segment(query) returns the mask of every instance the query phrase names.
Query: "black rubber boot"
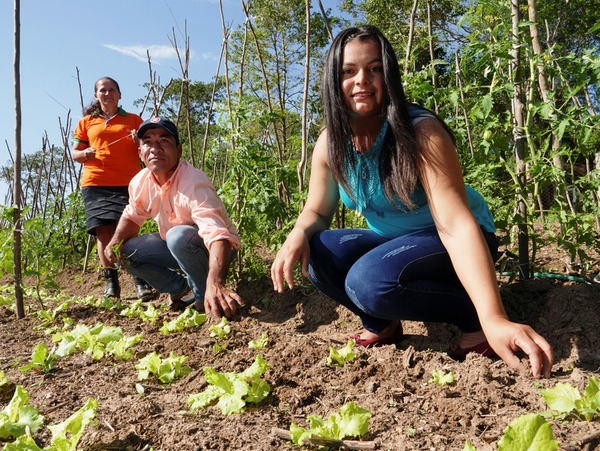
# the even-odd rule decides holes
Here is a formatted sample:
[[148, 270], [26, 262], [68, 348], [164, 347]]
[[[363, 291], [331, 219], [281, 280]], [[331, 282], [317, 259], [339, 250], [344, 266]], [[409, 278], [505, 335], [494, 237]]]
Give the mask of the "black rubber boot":
[[106, 280], [106, 286], [104, 292], [104, 297], [109, 297], [120, 298], [120, 287], [118, 277], [118, 273], [117, 269], [111, 268], [105, 268], [103, 272]]
[[134, 277], [134, 282], [136, 289], [137, 298], [144, 302], [152, 300], [158, 297], [158, 293], [155, 291], [153, 289], [145, 280], [138, 277]]

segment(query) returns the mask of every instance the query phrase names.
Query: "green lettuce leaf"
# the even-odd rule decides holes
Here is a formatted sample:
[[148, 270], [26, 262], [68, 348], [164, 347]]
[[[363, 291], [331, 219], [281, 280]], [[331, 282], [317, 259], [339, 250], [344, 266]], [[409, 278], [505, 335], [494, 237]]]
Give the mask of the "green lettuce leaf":
[[44, 421], [44, 417], [38, 412], [36, 408], [28, 404], [29, 398], [28, 392], [21, 386], [17, 386], [10, 402], [0, 413], [0, 439], [6, 440], [12, 437], [17, 438], [22, 435], [24, 435], [27, 428], [33, 433], [40, 429]]
[[544, 418], [536, 414], [529, 414], [520, 416], [511, 422], [504, 431], [504, 434], [498, 443], [498, 451], [518, 451], [522, 450], [541, 451], [553, 451], [558, 450], [558, 444], [554, 439], [551, 424], [547, 422]]
[[52, 451], [77, 451], [77, 445], [88, 424], [95, 418], [98, 404], [95, 399], [91, 398], [87, 400], [86, 404], [60, 424], [48, 426], [52, 434], [51, 447]]

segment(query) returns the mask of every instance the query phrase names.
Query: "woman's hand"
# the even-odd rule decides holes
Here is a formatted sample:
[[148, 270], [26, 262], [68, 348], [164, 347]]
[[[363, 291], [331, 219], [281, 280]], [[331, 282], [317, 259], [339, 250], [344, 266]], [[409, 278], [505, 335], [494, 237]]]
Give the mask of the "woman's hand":
[[291, 289], [294, 285], [293, 276], [293, 270], [296, 262], [300, 262], [302, 273], [305, 277], [308, 277], [308, 266], [310, 251], [308, 240], [304, 232], [295, 228], [288, 236], [285, 242], [277, 254], [275, 259], [271, 267], [271, 275], [275, 291], [282, 293], [286, 282]]
[[522, 351], [528, 356], [533, 374], [536, 378], [550, 376], [553, 362], [554, 361], [553, 350], [550, 344], [532, 328], [526, 325], [512, 322], [504, 317], [492, 320], [487, 320], [484, 328], [484, 332], [489, 343], [494, 350], [510, 368], [520, 371], [526, 371], [526, 366], [517, 355], [517, 352]]

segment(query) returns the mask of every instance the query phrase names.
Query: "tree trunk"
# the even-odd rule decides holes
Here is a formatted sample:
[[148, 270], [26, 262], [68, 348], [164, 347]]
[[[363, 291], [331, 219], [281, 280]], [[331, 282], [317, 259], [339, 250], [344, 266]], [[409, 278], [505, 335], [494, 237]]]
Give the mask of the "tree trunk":
[[[304, 84], [302, 104], [302, 132], [301, 157], [297, 167], [298, 183], [299, 192], [303, 192], [305, 183], [306, 169], [308, 155], [307, 146], [307, 137], [308, 133], [307, 129], [308, 115], [307, 103], [308, 99], [310, 68], [310, 33], [311, 29], [310, 10], [310, 0], [305, 0], [306, 6], [306, 27], [305, 50], [305, 69]], [[302, 210], [303, 205], [301, 205]]]
[[14, 227], [13, 231], [14, 241], [14, 280], [16, 311], [16, 315], [18, 319], [24, 318], [25, 314], [24, 309], [22, 282], [22, 262], [21, 229], [22, 225], [21, 210], [21, 105], [20, 82], [20, 0], [14, 0], [14, 89], [15, 111], [15, 148], [14, 171], [13, 209]]
[[524, 117], [523, 90], [520, 67], [520, 58], [519, 7], [518, 0], [511, 0], [512, 36], [511, 60], [510, 65], [511, 77], [514, 84], [514, 91], [512, 104], [514, 148], [516, 163], [516, 172], [518, 181], [517, 204], [517, 215], [519, 223], [517, 224], [519, 265], [519, 276], [522, 280], [531, 278], [529, 259], [529, 248], [527, 224], [527, 206], [525, 201], [526, 169], [524, 158], [526, 153], [524, 129]]
[[407, 73], [409, 70], [409, 65], [410, 57], [414, 35], [415, 21], [416, 12], [418, 4], [418, 0], [414, 0], [412, 9], [410, 15], [409, 28], [409, 32], [407, 41], [405, 57], [404, 66], [404, 73]]

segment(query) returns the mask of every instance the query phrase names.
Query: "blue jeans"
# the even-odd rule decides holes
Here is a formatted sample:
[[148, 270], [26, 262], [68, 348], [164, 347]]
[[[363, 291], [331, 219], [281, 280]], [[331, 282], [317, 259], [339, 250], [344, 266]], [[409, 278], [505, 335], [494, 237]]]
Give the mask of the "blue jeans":
[[123, 243], [122, 253], [125, 258], [125, 268], [130, 274], [143, 279], [159, 292], [178, 296], [187, 290], [188, 286], [192, 288], [197, 303], [203, 303], [209, 266], [209, 253], [198, 233], [197, 227], [188, 225], [172, 227], [166, 234], [166, 240], [162, 239], [158, 233], [154, 233], [137, 236]]
[[[481, 328], [475, 308], [457, 276], [449, 256], [439, 237], [436, 228], [432, 227], [412, 234], [392, 239], [385, 238], [367, 229], [344, 229], [326, 230], [314, 235], [310, 242], [309, 280], [322, 292], [360, 317], [366, 330], [376, 333], [382, 330], [393, 320], [406, 320], [454, 323], [464, 332], [478, 332]], [[484, 236], [494, 261], [497, 253], [498, 242], [494, 234], [484, 231]]]

